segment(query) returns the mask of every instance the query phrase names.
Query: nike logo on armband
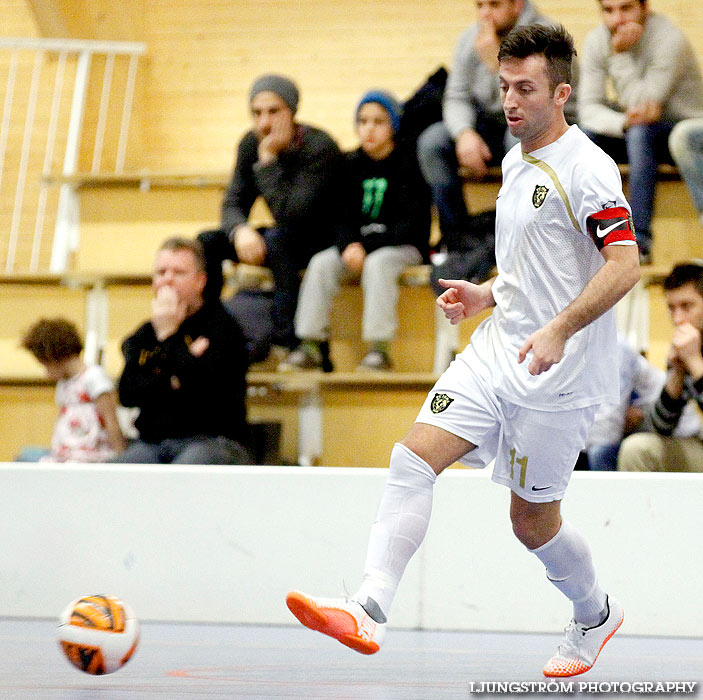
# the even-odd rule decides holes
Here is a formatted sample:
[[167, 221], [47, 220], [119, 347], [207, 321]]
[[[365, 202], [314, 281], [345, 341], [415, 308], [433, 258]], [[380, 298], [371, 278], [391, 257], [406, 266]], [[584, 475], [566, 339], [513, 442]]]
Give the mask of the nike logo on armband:
[[550, 485], [543, 487], [537, 487], [533, 485], [532, 487], [532, 491], [542, 491], [551, 488], [551, 485]]
[[603, 228], [599, 225], [596, 230], [596, 233], [599, 238], [603, 238], [611, 231], [617, 227], [622, 225], [623, 223], [627, 224], [627, 219], [622, 219], [624, 220], [619, 221], [605, 228]]

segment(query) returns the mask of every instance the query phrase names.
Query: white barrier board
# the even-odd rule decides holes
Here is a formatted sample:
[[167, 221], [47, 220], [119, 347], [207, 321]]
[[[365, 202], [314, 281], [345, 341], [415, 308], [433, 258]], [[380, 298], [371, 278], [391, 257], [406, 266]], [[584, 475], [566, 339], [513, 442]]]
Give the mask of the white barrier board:
[[[356, 591], [363, 568], [367, 539], [387, 470], [331, 468], [1, 464], [0, 469], [0, 531], [4, 540], [0, 560], [0, 616], [55, 617], [72, 598], [94, 593], [111, 593], [125, 598], [142, 619], [242, 623], [293, 623], [283, 600], [288, 589], [298, 588], [323, 596]], [[424, 628], [558, 632], [570, 618], [570, 604], [547, 581], [541, 564], [513, 537], [508, 515], [509, 490], [490, 481], [489, 473], [451, 469], [438, 479], [429, 535], [406, 571], [390, 618], [392, 626]], [[703, 475], [605, 474], [576, 472], [563, 505], [563, 512], [589, 539], [601, 583], [625, 604], [627, 634], [700, 636], [703, 620], [698, 588], [703, 570], [699, 529]]]

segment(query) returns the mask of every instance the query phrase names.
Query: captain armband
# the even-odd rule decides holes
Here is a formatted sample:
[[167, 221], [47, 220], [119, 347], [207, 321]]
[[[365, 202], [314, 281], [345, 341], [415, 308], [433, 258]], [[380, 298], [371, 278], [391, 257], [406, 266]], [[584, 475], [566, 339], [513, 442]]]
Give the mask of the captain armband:
[[636, 243], [634, 224], [630, 213], [625, 207], [612, 207], [597, 212], [589, 216], [586, 221], [587, 230], [599, 251], [606, 246], [614, 243], [625, 244]]

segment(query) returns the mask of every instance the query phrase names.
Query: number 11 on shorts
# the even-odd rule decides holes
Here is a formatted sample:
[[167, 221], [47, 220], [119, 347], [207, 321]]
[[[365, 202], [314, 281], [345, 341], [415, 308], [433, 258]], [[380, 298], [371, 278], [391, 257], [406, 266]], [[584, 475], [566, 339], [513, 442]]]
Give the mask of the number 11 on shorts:
[[525, 488], [525, 481], [528, 457], [524, 456], [516, 459], [516, 450], [513, 448], [510, 449], [510, 464], [511, 468], [510, 473], [510, 478], [514, 480], [514, 466], [516, 462], [520, 467], [520, 476], [519, 483], [521, 488]]

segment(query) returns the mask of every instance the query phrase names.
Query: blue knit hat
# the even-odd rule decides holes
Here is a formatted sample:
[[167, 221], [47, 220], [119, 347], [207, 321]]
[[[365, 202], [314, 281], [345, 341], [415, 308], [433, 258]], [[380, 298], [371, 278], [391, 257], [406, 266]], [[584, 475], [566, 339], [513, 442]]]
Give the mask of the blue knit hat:
[[250, 103], [258, 93], [266, 91], [272, 92], [279, 96], [287, 105], [294, 115], [296, 113], [299, 100], [299, 90], [293, 81], [285, 76], [274, 74], [266, 74], [257, 78], [251, 86], [249, 98]]
[[371, 103], [378, 103], [387, 111], [390, 117], [392, 126], [394, 133], [397, 133], [399, 128], [402, 110], [401, 106], [391, 93], [383, 90], [371, 90], [363, 95], [357, 107], [355, 115], [357, 120], [361, 108], [364, 104]]

